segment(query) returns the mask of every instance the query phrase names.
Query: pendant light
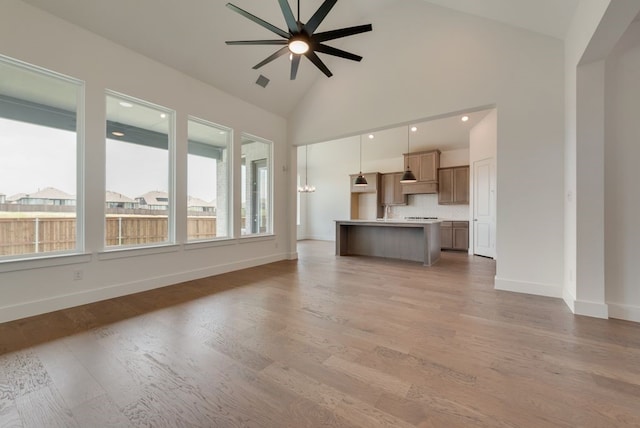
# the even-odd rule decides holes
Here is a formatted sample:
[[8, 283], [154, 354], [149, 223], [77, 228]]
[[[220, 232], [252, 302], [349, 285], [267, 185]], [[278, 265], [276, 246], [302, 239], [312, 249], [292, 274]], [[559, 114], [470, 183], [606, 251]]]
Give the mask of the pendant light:
[[309, 186], [308, 183], [308, 145], [305, 145], [305, 185], [300, 187], [298, 187], [298, 192], [303, 193], [312, 193], [316, 190], [315, 186]]
[[363, 175], [361, 169], [362, 171], [362, 135], [360, 135], [360, 146], [359, 150], [360, 166], [360, 171], [354, 183], [355, 186], [359, 186], [360, 187], [369, 185], [366, 179]]
[[410, 128], [411, 127], [407, 126], [407, 166], [405, 171], [402, 177], [401, 178], [400, 183], [406, 184], [407, 183], [413, 183], [417, 182], [417, 180], [415, 176], [411, 170], [409, 164], [409, 159], [408, 155], [410, 154]]

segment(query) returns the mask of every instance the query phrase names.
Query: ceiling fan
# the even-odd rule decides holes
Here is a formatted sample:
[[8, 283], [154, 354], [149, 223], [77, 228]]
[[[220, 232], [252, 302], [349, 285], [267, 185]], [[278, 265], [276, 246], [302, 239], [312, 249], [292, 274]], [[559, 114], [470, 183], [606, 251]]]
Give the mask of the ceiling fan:
[[306, 23], [300, 22], [300, 1], [298, 0], [298, 16], [296, 20], [287, 0], [278, 0], [281, 9], [286, 22], [288, 31], [283, 30], [228, 2], [227, 7], [283, 38], [274, 40], [260, 40], [226, 41], [226, 45], [283, 45], [283, 47], [253, 67], [253, 69], [258, 69], [283, 55], [291, 53], [291, 64], [290, 79], [295, 80], [302, 54], [306, 57], [329, 78], [333, 75], [317, 54], [318, 52], [360, 62], [363, 57], [323, 44], [324, 42], [365, 32], [372, 31], [372, 25], [368, 24], [315, 33], [318, 27], [326, 17], [338, 0], [326, 0]]

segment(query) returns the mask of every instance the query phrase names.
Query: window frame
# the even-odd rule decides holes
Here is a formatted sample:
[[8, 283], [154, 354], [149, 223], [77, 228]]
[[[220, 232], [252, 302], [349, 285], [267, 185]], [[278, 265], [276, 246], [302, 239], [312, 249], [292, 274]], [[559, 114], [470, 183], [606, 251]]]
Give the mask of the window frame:
[[[189, 184], [189, 163], [188, 159], [189, 153], [189, 123], [192, 122], [202, 125], [207, 126], [219, 131], [225, 131], [227, 134], [226, 138], [227, 164], [226, 178], [227, 182], [226, 188], [227, 196], [227, 200], [225, 212], [227, 219], [227, 228], [225, 236], [197, 239], [189, 239], [188, 230], [185, 239], [185, 244], [193, 246], [193, 244], [204, 244], [218, 242], [233, 239], [235, 222], [233, 214], [234, 198], [233, 173], [234, 132], [233, 128], [218, 124], [192, 115], [187, 115], [187, 166], [186, 170], [187, 188], [187, 206], [185, 206], [186, 214], [185, 218], [187, 222], [189, 217], [188, 208]], [[219, 208], [216, 203], [216, 222], [218, 216]], [[216, 200], [218, 198], [216, 193]]]
[[[240, 133], [240, 168], [242, 167], [243, 153], [242, 149], [246, 140], [261, 143], [268, 145], [268, 158], [266, 163], [268, 172], [267, 177], [268, 182], [269, 206], [267, 211], [268, 215], [267, 227], [267, 231], [262, 233], [247, 233], [243, 234], [240, 230], [240, 239], [252, 239], [263, 237], [271, 237], [275, 235], [273, 214], [274, 210], [275, 195], [274, 192], [275, 188], [274, 181], [274, 142], [245, 132]], [[242, 211], [241, 209], [237, 221], [241, 224], [241, 219]], [[249, 166], [245, 165], [245, 171], [249, 171]], [[247, 224], [248, 219], [245, 218], [245, 229]], [[249, 203], [249, 197], [247, 194], [247, 203]], [[240, 208], [242, 205], [242, 201], [240, 201]], [[245, 212], [246, 214], [246, 205]]]
[[[75, 99], [75, 144], [75, 175], [75, 230], [76, 236], [74, 249], [43, 252], [26, 253], [4, 256], [0, 256], [0, 272], [28, 269], [53, 265], [80, 262], [87, 262], [85, 231], [85, 207], [84, 203], [85, 183], [85, 103], [86, 81], [33, 64], [0, 54], [0, 61], [11, 66], [46, 77], [55, 79], [75, 86], [76, 90]], [[56, 127], [51, 124], [32, 123], [36, 125], [52, 128], [70, 130], [63, 127]], [[62, 111], [62, 109], [53, 108]]]
[[[176, 240], [176, 120], [177, 112], [170, 108], [110, 89], [105, 89], [104, 94], [105, 107], [109, 96], [116, 98], [120, 101], [133, 103], [167, 114], [168, 125], [167, 138], [168, 171], [167, 184], [168, 188], [167, 193], [169, 199], [167, 209], [162, 211], [167, 213], [167, 240], [163, 242], [156, 242], [137, 244], [107, 246], [107, 213], [105, 208], [103, 219], [103, 229], [102, 250], [99, 254], [101, 260], [121, 257], [117, 254], [127, 253], [144, 254], [144, 250], [157, 251], [163, 247], [170, 249], [177, 245]], [[104, 121], [105, 125], [105, 152], [104, 161], [106, 178], [107, 168], [106, 144], [109, 137], [108, 131], [110, 122], [105, 109]], [[106, 179], [105, 184], [103, 191], [106, 196], [107, 188]], [[103, 206], [106, 207], [106, 199], [103, 198]], [[110, 257], [109, 253], [114, 253]]]

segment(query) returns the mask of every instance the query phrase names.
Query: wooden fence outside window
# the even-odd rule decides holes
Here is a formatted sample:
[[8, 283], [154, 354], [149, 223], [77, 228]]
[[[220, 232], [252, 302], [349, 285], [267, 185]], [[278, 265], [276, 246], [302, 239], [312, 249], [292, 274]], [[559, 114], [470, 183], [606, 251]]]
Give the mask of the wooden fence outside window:
[[[33, 217], [29, 218], [0, 218], [0, 256], [16, 255], [73, 250], [76, 246], [76, 220], [72, 217]], [[123, 246], [167, 241], [168, 223], [167, 217], [161, 216], [108, 216], [106, 220], [106, 246]], [[188, 240], [216, 238], [216, 217], [198, 217], [188, 217]]]

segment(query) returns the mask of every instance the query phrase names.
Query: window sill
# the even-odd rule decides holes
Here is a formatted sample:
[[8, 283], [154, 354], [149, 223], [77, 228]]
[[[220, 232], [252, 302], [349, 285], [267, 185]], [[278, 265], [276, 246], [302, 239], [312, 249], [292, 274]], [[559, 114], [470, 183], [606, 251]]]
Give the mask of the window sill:
[[181, 246], [177, 244], [163, 244], [165, 245], [160, 245], [141, 247], [130, 247], [109, 249], [98, 253], [97, 256], [98, 260], [110, 260], [133, 257], [167, 253], [178, 252]]
[[83, 263], [87, 263], [91, 261], [92, 257], [91, 253], [73, 253], [71, 254], [54, 254], [38, 256], [32, 256], [28, 258], [18, 259], [13, 259], [0, 261], [0, 273], [24, 270], [27, 270], [76, 264]]
[[233, 245], [237, 244], [237, 241], [231, 238], [221, 238], [217, 239], [196, 241], [191, 241], [184, 244], [184, 248], [186, 251], [217, 247]]
[[239, 243], [246, 243], [264, 241], [275, 240], [277, 235], [273, 234], [255, 234], [253, 235], [244, 235], [239, 238]]

